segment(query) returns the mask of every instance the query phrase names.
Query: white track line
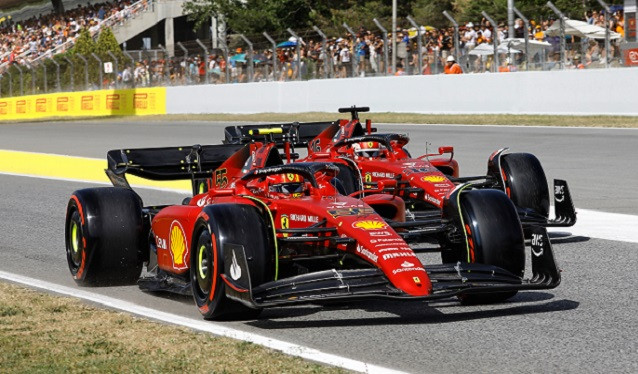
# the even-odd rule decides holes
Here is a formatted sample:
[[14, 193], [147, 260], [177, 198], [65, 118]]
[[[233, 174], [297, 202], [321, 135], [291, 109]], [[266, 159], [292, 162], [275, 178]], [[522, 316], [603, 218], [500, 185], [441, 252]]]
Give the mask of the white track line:
[[577, 222], [573, 227], [557, 228], [553, 228], [548, 231], [557, 232], [568, 232], [573, 235], [589, 237], [608, 240], [638, 243], [638, 216], [633, 215], [603, 212], [585, 209], [577, 209]]
[[398, 374], [403, 372], [327, 353], [314, 349], [248, 332], [237, 330], [217, 323], [189, 318], [138, 305], [133, 303], [94, 293], [75, 288], [68, 287], [32, 278], [6, 272], [0, 270], [0, 278], [15, 283], [44, 290], [71, 297], [78, 298], [147, 318], [167, 323], [186, 327], [191, 329], [249, 342], [280, 351], [289, 355], [354, 371], [366, 373], [379, 373]]

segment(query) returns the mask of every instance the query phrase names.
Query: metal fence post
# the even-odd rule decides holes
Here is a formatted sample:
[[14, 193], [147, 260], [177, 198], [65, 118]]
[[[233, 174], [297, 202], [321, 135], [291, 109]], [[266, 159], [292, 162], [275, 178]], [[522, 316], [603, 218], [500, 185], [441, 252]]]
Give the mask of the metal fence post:
[[224, 54], [224, 59], [225, 63], [224, 70], [224, 74], [226, 77], [226, 83], [230, 83], [230, 54], [228, 51], [228, 44], [226, 44], [226, 40], [221, 40], [220, 38], [219, 43], [221, 46], [222, 51]]
[[116, 89], [119, 88], [118, 76], [119, 72], [119, 65], [117, 57], [112, 51], [107, 51], [107, 53], [114, 61], [114, 86]]
[[224, 54], [225, 64], [225, 81], [226, 83], [230, 83], [230, 70], [229, 51], [228, 46], [225, 39], [220, 39], [219, 42], [221, 44], [222, 48], [221, 48]]
[[205, 80], [206, 84], [210, 83], [209, 71], [208, 66], [208, 60], [210, 59], [210, 55], [208, 50], [206, 46], [198, 39], [196, 39], [196, 41], [201, 48], [202, 48], [204, 52], [205, 76]]
[[35, 77], [37, 71], [35, 71], [33, 66], [29, 63], [27, 63], [27, 67], [31, 73], [31, 80], [32, 90], [32, 94], [35, 95], [36, 91], [36, 80], [35, 82], [36, 77], [36, 75]]
[[[145, 59], [146, 60], [142, 60], [142, 65], [146, 67], [147, 67], [148, 79], [147, 86], [153, 86], [153, 75], [151, 72], [151, 62], [153, 61], [153, 57], [148, 49], [144, 49], [140, 52], [144, 55]], [[148, 66], [145, 65], [144, 61], [148, 61]]]
[[[454, 28], [454, 57], [457, 62], [458, 62], [461, 55], [460, 52], [459, 29], [459, 25], [455, 19], [446, 11], [442, 11], [443, 15], [453, 24]], [[497, 29], [493, 34], [499, 35], [498, 34]], [[435, 61], [435, 64], [438, 65], [438, 62]]]
[[188, 76], [188, 82], [186, 83], [189, 83], [191, 79], [190, 74], [190, 70], [188, 64], [188, 51], [181, 42], [177, 42], [178, 47], [183, 51], [184, 55], [182, 61], [183, 59], [184, 65], [184, 74], [187, 78]]
[[20, 96], [22, 96], [24, 95], [23, 90], [23, 72], [21, 68], [20, 68], [18, 64], [14, 64], [14, 65], [17, 69], [19, 71], [20, 81]]
[[546, 5], [559, 17], [560, 27], [560, 60], [561, 58], [560, 64], [560, 68], [564, 70], [566, 62], [565, 43], [565, 17], [561, 11], [557, 8], [555, 6], [551, 1], [548, 1]]
[[131, 69], [132, 69], [131, 73], [131, 77], [132, 87], [135, 88], [136, 84], [134, 76], [135, 64], [135, 60], [127, 51], [123, 51], [123, 54], [130, 60], [131, 64]]
[[[494, 61], [494, 72], [498, 72], [498, 69], [500, 65], [499, 61], [498, 50], [498, 42], [497, 37], [493, 37]], [[482, 11], [482, 15], [490, 22], [493, 28], [493, 30], [497, 31], [498, 29], [498, 24], [484, 11]]]
[[[158, 44], [158, 48], [160, 48], [164, 54], [164, 79], [166, 86], [170, 85], [170, 71], [168, 59], [169, 58], [168, 51], [161, 45], [163, 44]], [[208, 69], [206, 69], [207, 73], [207, 82], [208, 80]]]
[[387, 31], [380, 23], [375, 17], [373, 21], [376, 25], [381, 31], [383, 36], [384, 46], [384, 62], [383, 75], [386, 76], [388, 72], [388, 59], [389, 61], [388, 55], [389, 55], [388, 51], [389, 47], [388, 42], [388, 35]]
[[417, 37], [418, 59], [419, 57], [418, 64], [418, 73], [415, 75], [421, 75], [422, 73], [422, 37], [420, 28], [416, 22], [414, 21], [412, 17], [408, 15], [407, 17], [406, 17], [413, 27], [417, 28]]
[[68, 56], [64, 55], [61, 57], [66, 60], [70, 67], [70, 76], [69, 74], [70, 79], [70, 83], [71, 91], [75, 90], [74, 89], [74, 65], [71, 59], [68, 58]]
[[609, 22], [609, 18], [611, 11], [609, 7], [605, 2], [601, 0], [597, 0], [600, 5], [604, 8], [605, 12], [605, 54], [606, 68], [610, 68], [610, 52], [609, 54], [610, 46], [610, 35]]
[[77, 55], [84, 63], [85, 69], [84, 67], [85, 77], [85, 90], [87, 90], [88, 91], [90, 89], [89, 84], [89, 71], [88, 60], [82, 55], [78, 53], [76, 53], [76, 57]]
[[248, 80], [249, 82], [253, 82], [254, 78], [254, 72], [253, 47], [253, 43], [250, 42], [243, 34], [239, 34], [239, 35], [244, 41], [248, 46]]
[[277, 64], [277, 46], [275, 41], [265, 32], [261, 33], [272, 45], [273, 50], [272, 54], [273, 72], [273, 81], [277, 81], [276, 73], [277, 74], [278, 73]]
[[57, 92], [60, 92], [61, 90], [60, 79], [60, 67], [59, 63], [52, 58], [53, 57], [48, 57], [47, 59], [52, 61], [52, 62], [56, 67], [56, 88]]
[[8, 68], [6, 72], [9, 76], [9, 96], [11, 97], [13, 96], [12, 83], [12, 75], [9, 70]]
[[301, 81], [302, 80], [301, 71], [301, 55], [300, 51], [301, 41], [300, 37], [292, 30], [289, 27], [287, 30], [295, 39], [296, 37], [296, 44], [297, 64], [297, 80]]
[[47, 73], [46, 60], [43, 60], [41, 66], [42, 64], [43, 70], [43, 80], [44, 92], [45, 94], [48, 93], [48, 80]]
[[524, 31], [525, 39], [525, 43], [526, 65], [526, 70], [530, 71], [531, 57], [529, 54], [529, 32], [530, 30], [529, 25], [530, 25], [529, 21], [516, 7], [512, 7], [513, 10], [517, 16], [523, 20], [525, 29]]
[[323, 73], [324, 79], [328, 79], [328, 65], [327, 44], [327, 38], [326, 36], [317, 26], [313, 25], [313, 30], [319, 34], [322, 39], [321, 46], [321, 53], [323, 57]]
[[102, 61], [95, 53], [91, 53], [92, 57], [98, 62], [99, 81], [99, 85], [100, 89], [103, 89], [103, 84]]
[[356, 37], [357, 39], [356, 35], [346, 22], [344, 22], [342, 26], [352, 35], [353, 41], [353, 51], [350, 63], [352, 64], [352, 77], [356, 77], [357, 72], [356, 71], [354, 64], [354, 63], [356, 59], [357, 65], [357, 69], [358, 67], [359, 57], [355, 49]]

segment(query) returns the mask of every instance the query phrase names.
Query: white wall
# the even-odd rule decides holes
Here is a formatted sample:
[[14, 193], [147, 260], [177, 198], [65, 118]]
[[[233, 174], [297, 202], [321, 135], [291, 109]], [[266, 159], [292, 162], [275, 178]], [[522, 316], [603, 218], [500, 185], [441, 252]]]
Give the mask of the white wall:
[[638, 115], [638, 68], [632, 68], [606, 69], [511, 73], [391, 77], [318, 80], [299, 82], [267, 82], [239, 84], [172, 87], [167, 88], [167, 114], [205, 113], [320, 112], [336, 112], [337, 108], [354, 105], [370, 107], [373, 112], [396, 112], [462, 114], [479, 113], [502, 114], [563, 114], [600, 115]]

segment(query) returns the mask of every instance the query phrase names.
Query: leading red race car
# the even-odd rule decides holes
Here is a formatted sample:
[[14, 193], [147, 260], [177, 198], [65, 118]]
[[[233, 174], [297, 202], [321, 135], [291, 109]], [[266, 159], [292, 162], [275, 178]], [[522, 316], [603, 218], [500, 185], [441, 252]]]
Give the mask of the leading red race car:
[[[405, 221], [405, 204], [399, 196], [373, 195], [361, 199], [340, 195], [333, 186], [340, 168], [328, 163], [315, 162], [284, 164], [274, 144], [253, 143], [246, 145], [225, 145], [115, 150], [108, 152], [108, 176], [116, 187], [83, 189], [74, 192], [69, 200], [65, 225], [66, 252], [70, 272], [79, 285], [137, 283], [145, 291], [168, 291], [192, 295], [201, 313], [207, 319], [255, 317], [264, 307], [290, 304], [371, 298], [406, 300], [429, 300], [456, 296], [473, 301], [505, 300], [521, 289], [546, 289], [558, 286], [560, 277], [545, 228], [534, 226], [531, 252], [533, 277], [525, 280], [525, 244], [518, 216], [512, 203], [502, 191], [454, 189], [443, 198], [443, 222]], [[127, 182], [126, 174], [157, 180], [192, 179], [194, 196], [178, 204], [146, 207]], [[444, 232], [450, 239], [446, 245], [467, 254], [463, 261], [424, 266], [406, 240]], [[208, 191], [200, 193], [201, 181], [208, 181]], [[142, 265], [146, 263], [146, 273], [140, 278]], [[501, 222], [493, 221], [492, 216], [503, 217]]]

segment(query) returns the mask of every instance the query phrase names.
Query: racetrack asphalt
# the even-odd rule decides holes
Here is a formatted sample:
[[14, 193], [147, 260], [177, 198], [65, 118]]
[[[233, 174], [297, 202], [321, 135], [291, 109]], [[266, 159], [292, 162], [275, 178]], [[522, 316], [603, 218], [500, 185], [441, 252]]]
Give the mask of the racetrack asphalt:
[[[562, 270], [563, 282], [557, 289], [540, 292], [521, 292], [511, 302], [487, 306], [460, 306], [457, 302], [431, 303], [361, 302], [327, 307], [305, 306], [265, 310], [260, 320], [224, 323], [229, 326], [383, 366], [411, 372], [638, 372], [638, 325], [635, 269], [638, 265], [638, 244], [567, 235], [553, 239], [556, 257]], [[453, 145], [464, 176], [485, 174], [487, 158], [494, 149], [507, 146], [513, 151], [524, 151], [537, 154], [550, 178], [562, 178], [568, 181], [577, 207], [616, 213], [638, 215], [638, 194], [634, 191], [638, 181], [638, 130], [547, 128], [523, 128], [479, 126], [442, 126], [383, 125], [378, 131], [407, 132], [411, 137], [410, 150], [413, 155], [424, 153], [427, 140], [430, 152], [442, 145]], [[66, 204], [72, 190], [89, 186], [82, 183], [0, 175], [0, 269], [76, 288], [68, 272], [64, 251], [64, 217]], [[6, 125], [0, 126], [0, 149], [53, 153], [104, 159], [108, 149], [216, 143], [221, 138], [224, 124], [196, 122], [173, 123], [109, 122], [89, 121]], [[146, 294], [131, 286], [87, 290], [195, 319], [200, 317], [190, 298]], [[180, 194], [140, 189], [145, 204], [176, 203], [182, 199]], [[435, 255], [426, 255], [425, 260], [436, 261]]]

